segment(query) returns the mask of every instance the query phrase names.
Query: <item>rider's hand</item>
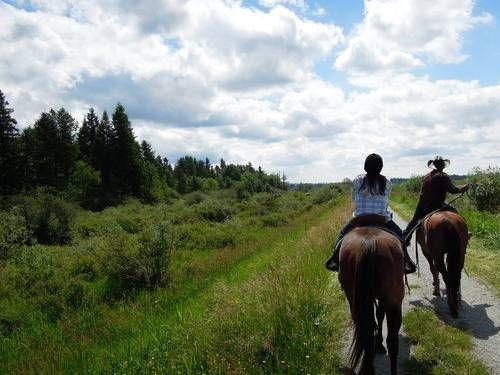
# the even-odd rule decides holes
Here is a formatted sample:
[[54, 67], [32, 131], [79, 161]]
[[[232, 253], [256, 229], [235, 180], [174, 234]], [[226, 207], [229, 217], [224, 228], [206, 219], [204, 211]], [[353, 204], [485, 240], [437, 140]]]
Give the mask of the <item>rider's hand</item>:
[[470, 185], [468, 184], [466, 184], [466, 185], [462, 187], [462, 191], [464, 192], [468, 190]]

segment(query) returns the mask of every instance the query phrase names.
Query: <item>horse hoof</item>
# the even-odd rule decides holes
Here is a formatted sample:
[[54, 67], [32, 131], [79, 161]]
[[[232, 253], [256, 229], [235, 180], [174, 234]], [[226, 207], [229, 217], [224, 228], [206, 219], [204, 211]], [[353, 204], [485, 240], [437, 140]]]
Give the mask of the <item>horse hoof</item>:
[[376, 352], [380, 354], [386, 354], [387, 352], [387, 351], [383, 345], [384, 344], [377, 344], [376, 347]]

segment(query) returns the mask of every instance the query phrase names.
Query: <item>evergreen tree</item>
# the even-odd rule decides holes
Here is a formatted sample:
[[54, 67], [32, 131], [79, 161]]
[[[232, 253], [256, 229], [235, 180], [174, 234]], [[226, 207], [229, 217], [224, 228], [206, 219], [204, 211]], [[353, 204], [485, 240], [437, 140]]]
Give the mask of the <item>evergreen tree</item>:
[[[53, 116], [49, 113], [44, 112], [31, 128], [26, 128], [23, 134], [23, 140], [25, 144], [25, 150], [27, 154], [27, 160], [28, 168], [26, 172], [32, 175], [31, 179], [34, 186], [57, 186], [57, 160], [58, 134], [57, 124]], [[27, 178], [31, 178], [28, 174]]]
[[144, 160], [153, 164], [156, 164], [156, 160], [154, 152], [151, 145], [147, 141], [143, 140], [141, 143], [141, 153], [143, 160]]
[[130, 122], [123, 106], [118, 103], [113, 114], [112, 119], [113, 132], [114, 136], [112, 146], [113, 157], [112, 164], [112, 173], [116, 179], [116, 192], [120, 195], [133, 195], [139, 197], [141, 192], [141, 163], [140, 147], [135, 138]]
[[84, 160], [95, 168], [98, 168], [97, 163], [96, 148], [97, 134], [99, 125], [99, 120], [93, 108], [90, 108], [89, 112], [87, 113], [79, 130], [77, 138], [80, 151], [80, 159]]
[[50, 113], [55, 120], [58, 130], [58, 144], [55, 151], [56, 155], [57, 181], [57, 187], [61, 189], [66, 187], [75, 162], [78, 155], [78, 147], [75, 143], [75, 133], [77, 128], [77, 124], [74, 118], [63, 108], [61, 108], [56, 112], [52, 109]]
[[101, 120], [98, 125], [96, 132], [94, 147], [94, 168], [101, 172], [101, 176], [103, 188], [107, 191], [110, 189], [111, 181], [112, 149], [114, 138], [113, 130], [107, 113], [105, 110], [102, 115]]
[[40, 117], [31, 128], [29, 127], [24, 130], [21, 138], [22, 142], [22, 154], [24, 177], [27, 185], [32, 187], [37, 186], [51, 186], [61, 190], [66, 188], [71, 173], [78, 154], [78, 147], [74, 141], [75, 135], [75, 131], [77, 126], [73, 117], [63, 108], [57, 111], [51, 110], [47, 113], [42, 113]]
[[5, 194], [14, 192], [15, 189], [19, 187], [20, 179], [19, 181], [18, 166], [19, 156], [18, 141], [19, 133], [16, 127], [17, 122], [11, 115], [14, 110], [8, 107], [9, 103], [0, 89], [0, 194]]

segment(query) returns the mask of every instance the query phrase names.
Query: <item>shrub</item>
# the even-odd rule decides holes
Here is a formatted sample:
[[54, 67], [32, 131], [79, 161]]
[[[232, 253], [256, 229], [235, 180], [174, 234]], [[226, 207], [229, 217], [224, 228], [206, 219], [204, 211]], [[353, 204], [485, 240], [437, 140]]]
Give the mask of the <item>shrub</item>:
[[471, 171], [473, 172], [469, 174], [468, 179], [471, 185], [470, 194], [473, 199], [476, 206], [479, 210], [487, 210], [493, 212], [498, 212], [500, 205], [500, 168], [496, 167], [490, 167], [483, 169], [476, 167]]
[[[65, 289], [74, 281], [67, 271], [68, 259], [67, 248], [36, 245], [34, 246], [21, 248], [15, 257], [11, 257], [1, 270], [0, 279], [10, 298], [15, 300], [19, 298], [23, 300], [27, 309], [36, 308], [46, 316], [49, 321], [56, 321], [68, 309], [77, 305], [70, 305], [77, 300], [69, 301], [69, 292], [67, 299]], [[78, 304], [84, 299], [82, 294]]]
[[256, 193], [253, 197], [255, 204], [255, 213], [258, 215], [265, 215], [269, 213], [277, 210], [278, 203], [277, 200], [280, 195], [271, 193]]
[[31, 242], [32, 234], [28, 227], [27, 227], [25, 218], [21, 214], [19, 208], [13, 208], [8, 212], [0, 211], [0, 259], [6, 258], [16, 246], [27, 244]]
[[186, 194], [183, 198], [186, 202], [187, 204], [191, 206], [192, 205], [198, 204], [204, 201], [206, 198], [205, 194], [199, 191], [197, 191], [190, 193]]
[[86, 214], [79, 215], [72, 224], [72, 232], [74, 236], [81, 239], [85, 239], [93, 237], [104, 236], [109, 235], [122, 228], [112, 215], [107, 215], [103, 213], [84, 213]]
[[199, 215], [204, 219], [217, 222], [222, 222], [230, 218], [234, 215], [235, 211], [233, 207], [229, 205], [229, 202], [224, 201], [220, 200], [210, 199], [199, 204], [196, 208]]
[[407, 192], [416, 194], [420, 192], [422, 180], [421, 176], [412, 176], [407, 180], [401, 183], [401, 188]]
[[244, 181], [238, 181], [234, 183], [234, 188], [236, 192], [237, 197], [239, 200], [243, 200], [249, 198], [252, 194], [252, 192]]
[[195, 250], [216, 249], [234, 245], [236, 244], [242, 231], [241, 225], [239, 220], [232, 219], [223, 223], [210, 223], [204, 222], [195, 224], [191, 223], [180, 225], [176, 228], [176, 242], [180, 248], [188, 250]]
[[312, 198], [312, 202], [315, 204], [320, 204], [325, 203], [331, 200], [337, 196], [339, 192], [339, 188], [338, 188], [333, 185], [328, 185], [321, 188], [312, 190], [311, 192]]
[[34, 196], [17, 197], [14, 201], [14, 205], [18, 208], [23, 216], [29, 230], [33, 232], [38, 242], [42, 244], [65, 244], [71, 242], [71, 233], [70, 226], [74, 217], [75, 211], [75, 207], [61, 198], [54, 195], [48, 190], [44, 189], [38, 189]]
[[83, 207], [93, 210], [97, 210], [102, 206], [99, 198], [101, 194], [101, 178], [100, 173], [87, 163], [83, 161], [77, 161], [75, 165], [74, 170], [70, 177], [68, 189], [69, 196], [76, 201]]
[[262, 217], [262, 222], [264, 226], [272, 227], [276, 227], [281, 226], [287, 224], [288, 221], [284, 214], [278, 213], [272, 213]]
[[303, 193], [297, 192], [285, 194], [280, 197], [278, 201], [279, 206], [279, 210], [284, 212], [291, 213], [295, 213], [300, 211], [304, 209], [304, 199], [305, 197]]
[[107, 279], [108, 297], [112, 299], [124, 296], [143, 288], [153, 289], [165, 285], [168, 281], [170, 259], [174, 244], [174, 234], [171, 224], [163, 222], [143, 232], [138, 236], [123, 234], [108, 240], [103, 256], [103, 269]]

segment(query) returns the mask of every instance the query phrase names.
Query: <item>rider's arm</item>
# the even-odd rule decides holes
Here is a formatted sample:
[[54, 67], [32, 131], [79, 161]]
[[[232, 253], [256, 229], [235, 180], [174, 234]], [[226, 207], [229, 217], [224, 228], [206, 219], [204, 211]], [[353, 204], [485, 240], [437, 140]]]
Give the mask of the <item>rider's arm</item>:
[[456, 194], [461, 193], [467, 190], [468, 189], [468, 185], [465, 185], [461, 187], [458, 187], [453, 184], [449, 176], [446, 176], [446, 185], [447, 189], [446, 189], [448, 193]]

